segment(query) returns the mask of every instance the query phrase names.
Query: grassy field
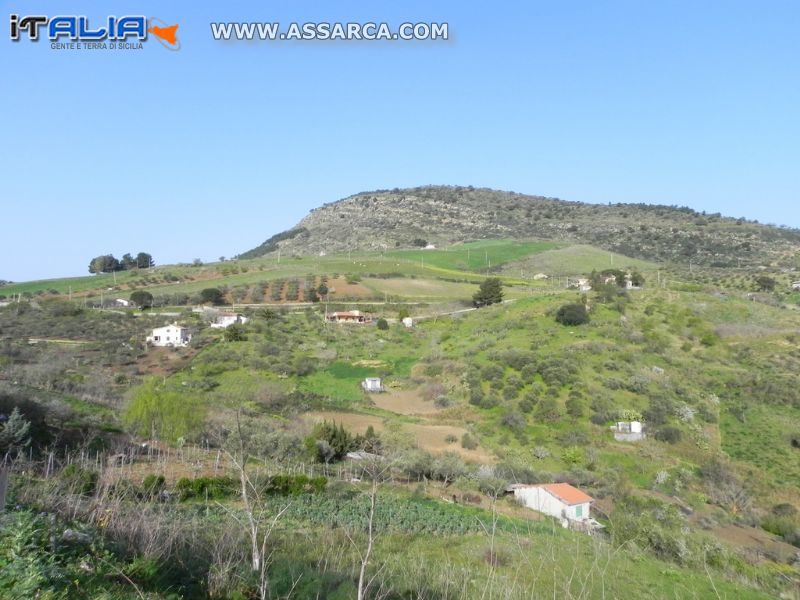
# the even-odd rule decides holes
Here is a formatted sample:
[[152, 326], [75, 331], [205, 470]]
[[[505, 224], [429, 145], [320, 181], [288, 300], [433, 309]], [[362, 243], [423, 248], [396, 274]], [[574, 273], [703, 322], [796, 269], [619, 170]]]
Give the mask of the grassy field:
[[404, 250], [387, 252], [386, 256], [411, 264], [423, 264], [447, 270], [474, 272], [483, 272], [487, 270], [530, 255], [534, 255], [561, 247], [559, 243], [547, 241], [486, 240], [460, 244], [433, 250]]
[[579, 245], [572, 245], [553, 248], [518, 259], [504, 265], [503, 273], [512, 276], [518, 276], [522, 273], [526, 277], [530, 277], [538, 273], [543, 273], [552, 276], [558, 276], [584, 274], [596, 270], [600, 271], [613, 268], [620, 269], [632, 268], [648, 273], [657, 269], [657, 265], [651, 262], [635, 259], [622, 255], [602, 250], [591, 246]]
[[[494, 240], [461, 244], [440, 250], [402, 250], [386, 252], [355, 252], [345, 255], [319, 256], [289, 256], [211, 263], [201, 266], [179, 265], [165, 265], [146, 270], [68, 278], [15, 283], [0, 287], [0, 294], [9, 297], [18, 294], [54, 294], [80, 296], [85, 295], [127, 298], [133, 289], [146, 289], [154, 294], [193, 294], [207, 287], [251, 285], [289, 278], [300, 278], [312, 275], [354, 274], [359, 275], [402, 273], [406, 278], [417, 277], [421, 279], [455, 279], [476, 283], [485, 277], [487, 270], [527, 256], [548, 252], [561, 246], [554, 242], [522, 242], [506, 240]], [[431, 297], [451, 297], [455, 291], [442, 283], [442, 288]], [[515, 274], [511, 271], [507, 275], [510, 282], [516, 281]], [[376, 293], [383, 293], [382, 286], [375, 282]], [[417, 289], [417, 297], [427, 296]]]

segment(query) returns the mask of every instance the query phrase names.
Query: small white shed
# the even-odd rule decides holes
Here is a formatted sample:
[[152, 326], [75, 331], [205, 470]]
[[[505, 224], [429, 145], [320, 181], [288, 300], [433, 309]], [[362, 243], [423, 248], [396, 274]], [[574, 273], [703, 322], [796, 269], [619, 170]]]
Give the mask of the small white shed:
[[410, 317], [404, 317], [402, 320], [402, 324], [407, 328], [412, 328], [414, 324], [413, 319]]
[[380, 378], [366, 378], [361, 384], [363, 389], [368, 392], [379, 392], [383, 391], [382, 383]]

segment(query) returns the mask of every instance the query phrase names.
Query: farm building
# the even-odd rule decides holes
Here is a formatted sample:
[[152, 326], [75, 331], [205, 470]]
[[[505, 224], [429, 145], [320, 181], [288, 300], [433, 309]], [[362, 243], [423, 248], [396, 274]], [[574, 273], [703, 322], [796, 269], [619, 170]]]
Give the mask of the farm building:
[[334, 323], [366, 323], [371, 320], [368, 316], [357, 310], [352, 311], [334, 312], [326, 315], [326, 321]]
[[407, 328], [412, 328], [414, 325], [413, 319], [410, 317], [404, 317], [402, 320], [402, 324]]
[[508, 487], [507, 491], [514, 494], [515, 498], [523, 505], [533, 510], [558, 518], [564, 528], [572, 526], [577, 522], [593, 528], [599, 526], [590, 515], [590, 507], [593, 499], [582, 491], [566, 483], [553, 483], [551, 484], [515, 484]]
[[426, 250], [435, 250], [436, 248], [435, 244], [429, 243], [423, 248]]
[[191, 335], [188, 329], [174, 323], [163, 327], [154, 328], [151, 335], [146, 338], [146, 342], [154, 346], [165, 347], [182, 347], [188, 345], [191, 339]]
[[384, 389], [380, 378], [367, 378], [362, 381], [361, 385], [364, 390], [368, 392], [380, 392], [384, 391]]
[[796, 291], [800, 291], [800, 281], [795, 281], [797, 282], [793, 282], [791, 285], [792, 290]]
[[128, 300], [120, 298], [116, 298], [115, 301], [116, 306], [123, 307], [130, 307], [132, 303]]
[[645, 436], [642, 423], [638, 421], [631, 421], [629, 422], [618, 422], [610, 428], [614, 434], [615, 440], [620, 441], [633, 442], [642, 440]]
[[223, 312], [218, 315], [215, 320], [210, 326], [213, 328], [226, 328], [234, 324], [243, 324], [247, 323], [249, 319], [241, 314], [229, 312]]
[[548, 279], [548, 275], [547, 275], [544, 273], [538, 273], [532, 277], [535, 281], [544, 280]]
[[577, 289], [582, 292], [591, 291], [592, 288], [591, 283], [588, 278], [577, 278], [573, 279], [570, 279], [568, 283], [569, 288]]

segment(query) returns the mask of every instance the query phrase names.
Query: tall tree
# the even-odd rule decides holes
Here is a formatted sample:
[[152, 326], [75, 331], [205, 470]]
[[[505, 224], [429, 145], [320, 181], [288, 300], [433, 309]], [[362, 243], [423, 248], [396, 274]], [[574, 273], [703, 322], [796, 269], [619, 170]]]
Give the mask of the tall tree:
[[109, 273], [120, 269], [120, 263], [113, 255], [110, 254], [98, 256], [92, 259], [89, 265], [89, 273]]
[[135, 267], [136, 263], [134, 259], [129, 252], [122, 256], [120, 267], [121, 266], [122, 270], [129, 270]]
[[503, 297], [502, 284], [500, 278], [488, 278], [480, 284], [479, 289], [473, 296], [473, 303], [476, 307], [480, 307], [502, 302]]
[[131, 293], [130, 297], [130, 301], [134, 303], [137, 306], [142, 309], [148, 309], [152, 307], [154, 299], [153, 295], [149, 292], [144, 290], [138, 290]]
[[138, 268], [147, 268], [154, 267], [155, 263], [151, 254], [144, 252], [139, 252], [136, 257], [135, 261]]

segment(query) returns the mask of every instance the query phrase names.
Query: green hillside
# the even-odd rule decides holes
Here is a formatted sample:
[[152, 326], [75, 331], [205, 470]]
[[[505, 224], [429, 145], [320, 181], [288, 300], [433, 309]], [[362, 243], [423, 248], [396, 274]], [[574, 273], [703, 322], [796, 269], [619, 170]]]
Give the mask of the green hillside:
[[[228, 539], [239, 583], [220, 583], [211, 576], [221, 568], [212, 545], [238, 526], [230, 511], [241, 511], [235, 462], [239, 438], [247, 443], [252, 480], [303, 473], [327, 477], [325, 491], [313, 493], [309, 483], [284, 496], [256, 483], [263, 519], [278, 517], [269, 542], [276, 556], [268, 570], [273, 594], [285, 593], [300, 576], [302, 596], [352, 597], [357, 584], [358, 550], [366, 541], [367, 474], [341, 460], [336, 448], [366, 448], [387, 461], [376, 498], [383, 530], [368, 570], [401, 596], [471, 598], [487, 589], [511, 597], [598, 597], [630, 594], [649, 597], [772, 597], [793, 588], [800, 576], [793, 564], [800, 525], [800, 454], [796, 441], [800, 407], [796, 378], [800, 363], [800, 312], [787, 309], [793, 299], [783, 291], [753, 297], [754, 273], [670, 268], [589, 247], [547, 242], [480, 241], [439, 248], [245, 260], [200, 266], [175, 266], [118, 276], [117, 289], [102, 288], [109, 277], [27, 284], [27, 298], [0, 309], [0, 413], [18, 405], [32, 424], [30, 454], [12, 470], [12, 502], [54, 511], [59, 528], [77, 527], [105, 545], [104, 570], [124, 573], [144, 594], [225, 597], [256, 584], [243, 545]], [[499, 493], [508, 483], [569, 482], [595, 497], [594, 515], [606, 528], [597, 538], [564, 530]], [[36, 516], [13, 512], [5, 522], [18, 528], [41, 589], [70, 594], [82, 586], [113, 597], [129, 597], [127, 586], [81, 575], [74, 551], [51, 556], [38, 540]], [[212, 285], [224, 291], [228, 302], [263, 301], [245, 311], [251, 320], [233, 335], [210, 328], [202, 315], [191, 311], [192, 295]], [[554, 284], [564, 274], [589, 276], [609, 267], [644, 272], [645, 288], [626, 292], [613, 286], [582, 294]], [[92, 310], [100, 289], [116, 298], [139, 288], [173, 301], [175, 316], [130, 309]], [[129, 536], [142, 513], [163, 515], [190, 543], [172, 547], [164, 536], [148, 544]], [[189, 348], [160, 350], [143, 344], [150, 328], [177, 319], [195, 332]], [[504, 278], [507, 303], [471, 310], [470, 299], [489, 269]], [[387, 327], [325, 324], [324, 311], [356, 306]], [[631, 418], [645, 421], [648, 437], [640, 443], [616, 442], [608, 426]], [[157, 454], [141, 454], [119, 469], [109, 462], [130, 440], [157, 444]], [[566, 327], [554, 319], [560, 305], [587, 303], [589, 323]], [[381, 377], [386, 393], [367, 395], [359, 386], [364, 377]], [[324, 283], [329, 296], [287, 311]], [[23, 575], [6, 576], [0, 584], [19, 591]], [[73, 285], [73, 301], [45, 290]], [[345, 432], [328, 439], [324, 423], [336, 422]], [[166, 505], [146, 490], [150, 484], [165, 490]], [[347, 549], [326, 562], [321, 558], [344, 541]], [[412, 329], [398, 323], [401, 312], [415, 319]], [[44, 568], [53, 559], [68, 579]], [[474, 574], [453, 589], [462, 569]], [[62, 457], [48, 467], [48, 448]], [[552, 279], [531, 281], [541, 271]]]

